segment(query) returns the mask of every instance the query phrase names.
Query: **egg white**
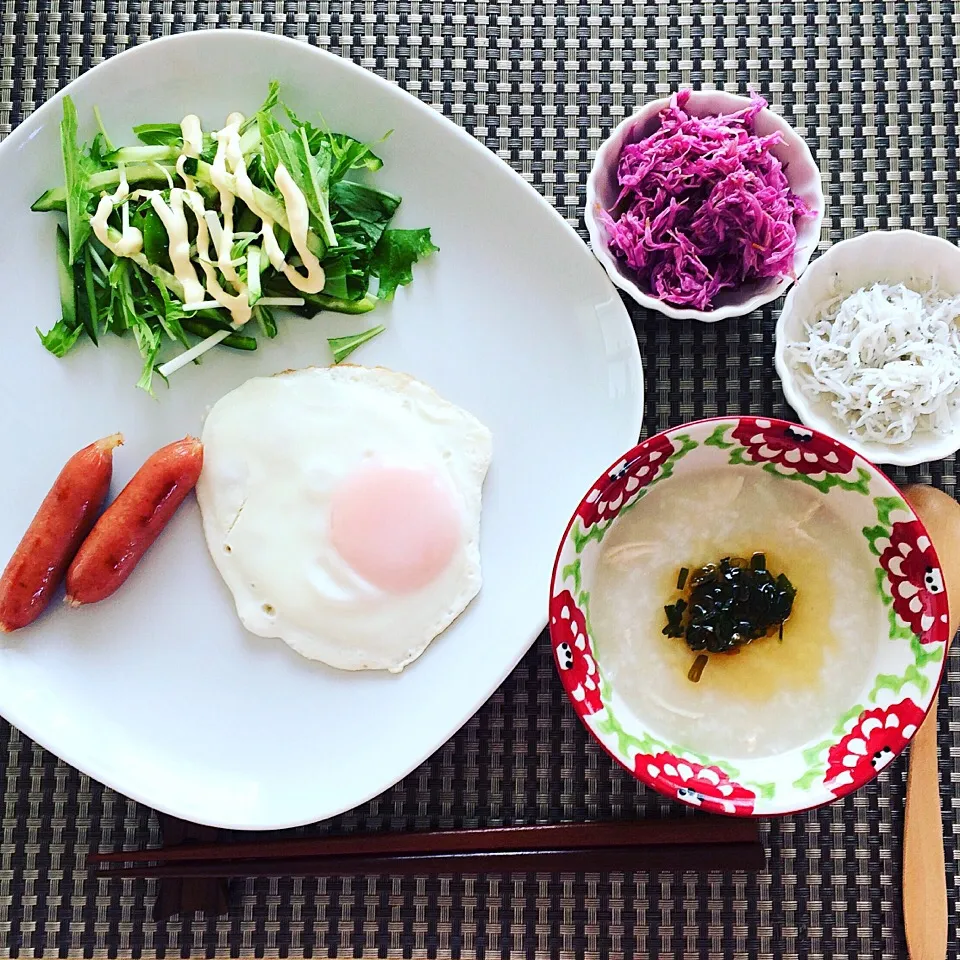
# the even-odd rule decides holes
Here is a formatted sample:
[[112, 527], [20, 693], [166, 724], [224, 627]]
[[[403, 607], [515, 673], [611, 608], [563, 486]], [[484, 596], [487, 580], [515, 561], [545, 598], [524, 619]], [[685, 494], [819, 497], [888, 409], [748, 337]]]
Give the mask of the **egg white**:
[[[482, 485], [492, 456], [491, 432], [472, 415], [440, 397], [432, 388], [404, 374], [381, 368], [342, 365], [329, 368], [310, 368], [250, 380], [219, 400], [209, 412], [203, 428], [204, 466], [196, 489], [211, 557], [234, 597], [238, 616], [246, 628], [258, 636], [281, 638], [301, 655], [345, 670], [384, 669], [397, 672], [414, 660], [464, 610], [482, 587], [479, 544]], [[330, 494], [357, 469], [371, 463], [431, 471], [449, 490], [460, 510], [461, 545], [443, 572], [424, 588], [407, 594], [388, 594], [360, 578], [329, 543]]]

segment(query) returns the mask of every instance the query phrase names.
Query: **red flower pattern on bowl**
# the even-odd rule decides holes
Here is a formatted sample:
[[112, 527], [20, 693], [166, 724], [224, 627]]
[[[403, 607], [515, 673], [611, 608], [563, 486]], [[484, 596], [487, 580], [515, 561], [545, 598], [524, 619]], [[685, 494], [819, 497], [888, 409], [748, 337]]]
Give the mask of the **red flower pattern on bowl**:
[[741, 418], [731, 437], [743, 445], [754, 462], [769, 462], [808, 475], [830, 474], [845, 475], [853, 469], [854, 453], [836, 441], [799, 425], [785, 422], [745, 417]]
[[669, 752], [661, 752], [654, 755], [638, 753], [634, 762], [634, 771], [637, 777], [662, 792], [675, 796], [678, 800], [705, 811], [724, 814], [752, 814], [756, 796], [754, 792], [732, 780], [724, 771], [714, 766], [704, 766], [694, 761], [680, 758]]
[[917, 521], [893, 523], [889, 545], [881, 554], [880, 563], [888, 575], [894, 609], [897, 614], [925, 644], [947, 640], [945, 633], [948, 629], [946, 611], [937, 613], [937, 608], [943, 605], [935, 598], [944, 593], [944, 581], [937, 557], [927, 534]]
[[851, 732], [829, 750], [824, 784], [834, 793], [841, 787], [843, 794], [868, 782], [906, 746], [924, 719], [924, 711], [909, 698], [886, 709], [876, 708], [862, 712]]
[[599, 522], [612, 519], [632, 496], [655, 479], [663, 465], [674, 451], [673, 444], [666, 435], [658, 435], [634, 448], [599, 480], [585, 497], [577, 511], [585, 529]]
[[[577, 606], [577, 596], [587, 604], [607, 527], [649, 484], [697, 470], [756, 469], [771, 463], [779, 475], [806, 482], [848, 519], [851, 531], [881, 552], [873, 558], [878, 577], [876, 599], [886, 615], [895, 611], [928, 645], [948, 640], [946, 597], [938, 561], [921, 524], [888, 477], [841, 443], [796, 424], [766, 418], [732, 416], [684, 424], [640, 443], [598, 478], [572, 516], [555, 561], [549, 605], [551, 644], [561, 681], [576, 712], [602, 748], [640, 780], [666, 796], [713, 813], [743, 816], [772, 816], [800, 812], [849, 794], [869, 781], [910, 741], [930, 704], [943, 666], [943, 658], [916, 659], [914, 643], [900, 635], [879, 638], [881, 655], [877, 673], [901, 682], [894, 707], [872, 693], [860, 708], [856, 726], [846, 737], [826, 735], [814, 759], [810, 754], [811, 743], [777, 756], [739, 760], [720, 755], [696, 761], [685, 758], [697, 754], [697, 744], [663, 741], [616, 699], [616, 691], [606, 686], [600, 698], [602, 663], [594, 660], [594, 638], [587, 633], [586, 606]], [[882, 512], [881, 503], [894, 498], [903, 522], [891, 523]], [[821, 483], [823, 476], [850, 477], [850, 484]], [[915, 670], [929, 681], [922, 693]], [[597, 536], [582, 536], [579, 531], [593, 528]], [[638, 741], [644, 745], [640, 755], [633, 752]]]
[[590, 645], [584, 616], [569, 591], [564, 591], [553, 598], [550, 614], [550, 629], [555, 658], [565, 687], [580, 715], [597, 713], [602, 707], [599, 685], [600, 678]]

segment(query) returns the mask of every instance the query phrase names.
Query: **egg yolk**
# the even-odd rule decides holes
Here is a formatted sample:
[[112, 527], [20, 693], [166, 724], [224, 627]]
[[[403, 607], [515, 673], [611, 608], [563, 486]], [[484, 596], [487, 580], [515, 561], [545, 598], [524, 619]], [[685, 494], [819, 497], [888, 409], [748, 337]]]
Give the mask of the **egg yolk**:
[[373, 586], [394, 594], [410, 593], [424, 587], [438, 577], [449, 563], [461, 540], [461, 526], [459, 512], [450, 490], [431, 472], [407, 468], [368, 465], [355, 472], [334, 490], [331, 501], [330, 530], [332, 545], [355, 572]]

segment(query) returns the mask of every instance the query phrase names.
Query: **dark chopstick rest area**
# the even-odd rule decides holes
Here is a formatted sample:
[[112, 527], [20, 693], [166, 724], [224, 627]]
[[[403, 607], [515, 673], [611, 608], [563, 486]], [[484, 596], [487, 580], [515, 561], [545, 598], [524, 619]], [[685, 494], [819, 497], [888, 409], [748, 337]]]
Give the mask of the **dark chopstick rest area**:
[[231, 878], [273, 876], [425, 875], [442, 873], [617, 872], [753, 871], [764, 869], [765, 855], [756, 820], [690, 815], [674, 819], [599, 823], [570, 823], [397, 833], [370, 833], [285, 839], [217, 840], [215, 831], [163, 818], [165, 846], [154, 849], [91, 854], [87, 861], [97, 877], [149, 877], [162, 879], [157, 913], [166, 916], [183, 911], [226, 912], [226, 881]]
[[[227, 912], [229, 903], [229, 892], [226, 877], [192, 877], [183, 875], [170, 877], [159, 883], [154, 908], [154, 918], [158, 923], [175, 915], [189, 916], [199, 912], [211, 915], [220, 915]], [[169, 850], [188, 850], [190, 846], [215, 843], [221, 832], [215, 828], [206, 827], [163, 814], [158, 814], [164, 843]]]

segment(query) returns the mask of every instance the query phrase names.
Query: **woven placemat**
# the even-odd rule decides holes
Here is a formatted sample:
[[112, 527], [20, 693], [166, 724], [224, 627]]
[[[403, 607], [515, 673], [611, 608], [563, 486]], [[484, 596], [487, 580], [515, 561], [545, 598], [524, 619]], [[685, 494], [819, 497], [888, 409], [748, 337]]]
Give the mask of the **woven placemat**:
[[[815, 150], [829, 192], [825, 244], [873, 228], [908, 226], [957, 241], [956, 3], [937, 2], [523, 3], [310, 0], [219, 2], [204, 0], [1, 0], [0, 135], [8, 131], [76, 74], [128, 46], [167, 33], [215, 26], [279, 31], [336, 52], [396, 81], [462, 125], [526, 177], [578, 228], [591, 155], [608, 129], [637, 104], [683, 84], [761, 91], [779, 107]], [[3, 723], [0, 727], [3, 803], [0, 855], [0, 949], [10, 956], [646, 957], [726, 958], [905, 957], [898, 884], [905, 772], [902, 758], [856, 796], [822, 810], [763, 826], [770, 853], [768, 872], [753, 876], [536, 875], [495, 878], [247, 881], [234, 890], [230, 917], [152, 922], [153, 883], [100, 884], [87, 880], [83, 865], [87, 850], [158, 840], [156, 816], [84, 777]], [[568, 708], [542, 637], [497, 694], [443, 749], [387, 794], [319, 829], [405, 828], [670, 814], [674, 807], [638, 786], [594, 747]], [[734, 412], [788, 414], [772, 366], [774, 311], [770, 308], [737, 322], [706, 326], [633, 312], [648, 377], [647, 431], [699, 417]], [[954, 656], [940, 707], [942, 798], [948, 814], [960, 805], [960, 722], [952, 719], [960, 700], [960, 662]], [[946, 839], [952, 958], [957, 956], [957, 875], [952, 815]], [[909, 472], [955, 493], [953, 460]]]

